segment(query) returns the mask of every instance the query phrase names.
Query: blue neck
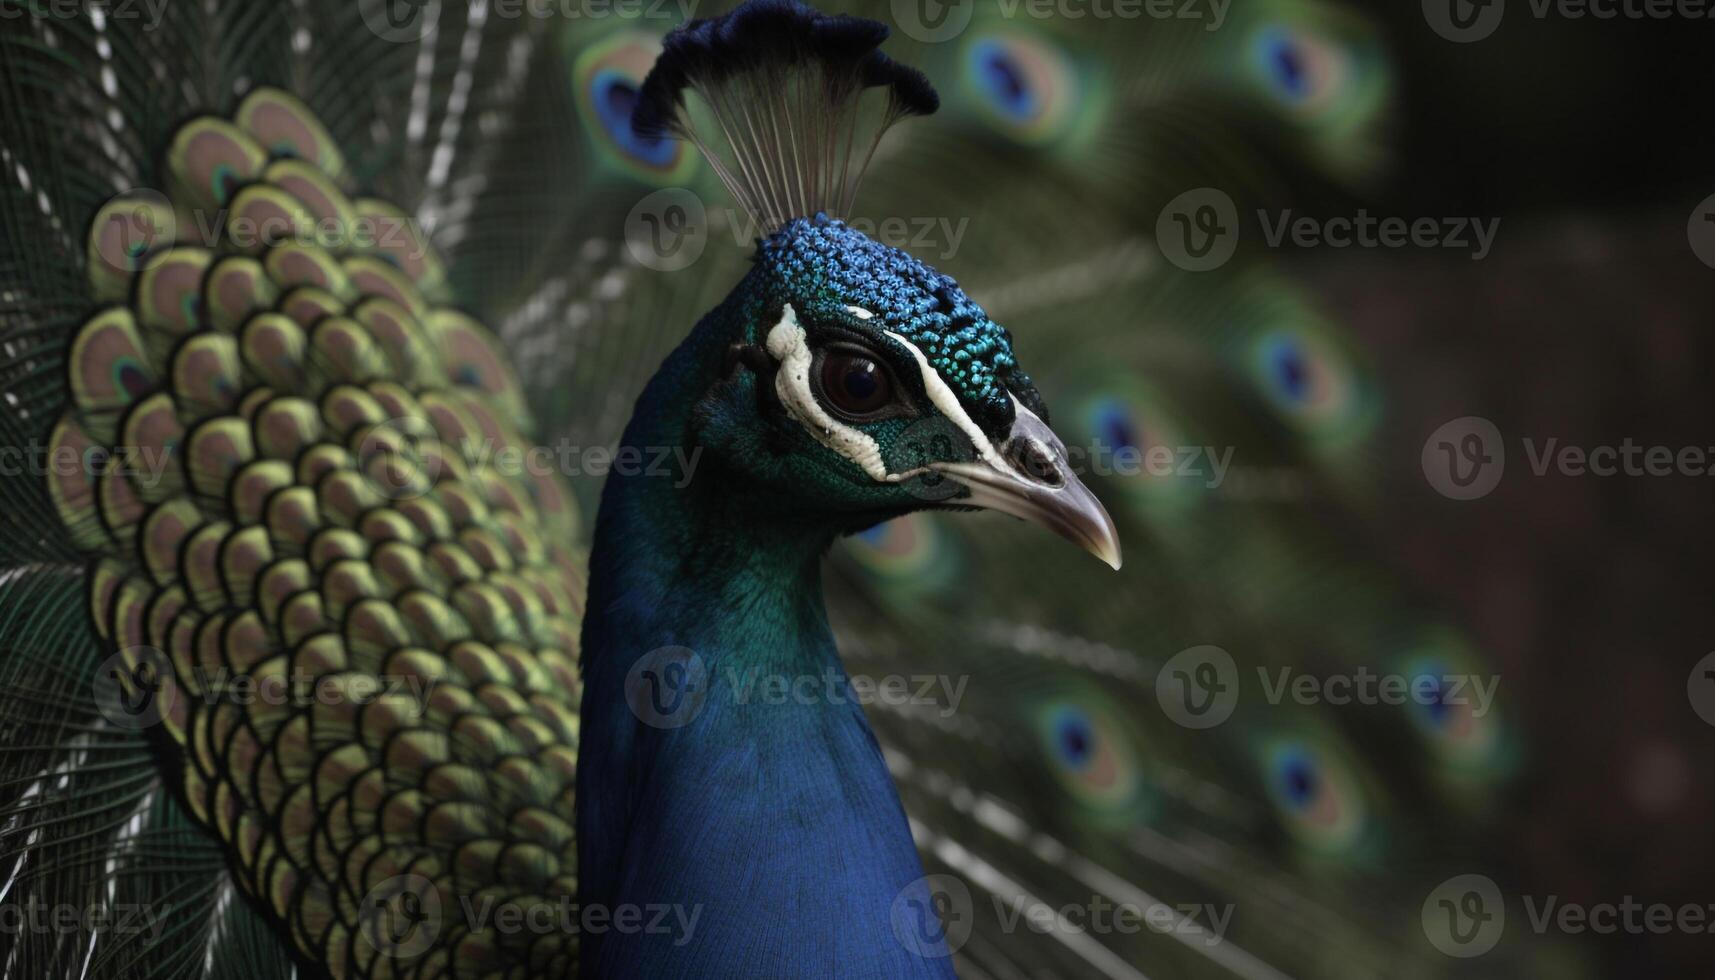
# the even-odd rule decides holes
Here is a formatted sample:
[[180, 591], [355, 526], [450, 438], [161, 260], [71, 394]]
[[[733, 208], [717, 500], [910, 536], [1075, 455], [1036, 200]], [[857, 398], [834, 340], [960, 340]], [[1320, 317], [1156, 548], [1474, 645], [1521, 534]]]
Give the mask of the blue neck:
[[[818, 564], [835, 531], [806, 516], [789, 517], [758, 507], [706, 453], [685, 485], [678, 476], [611, 475], [604, 490], [591, 557], [591, 581], [585, 626], [577, 824], [581, 902], [658, 928], [586, 930], [581, 941], [585, 977], [951, 977], [949, 961], [909, 950], [894, 931], [902, 890], [923, 874], [898, 797], [863, 712], [842, 690], [846, 680], [823, 609]], [[698, 452], [690, 424], [693, 404], [718, 380], [726, 337], [719, 309], [672, 355], [640, 398], [623, 445]]]

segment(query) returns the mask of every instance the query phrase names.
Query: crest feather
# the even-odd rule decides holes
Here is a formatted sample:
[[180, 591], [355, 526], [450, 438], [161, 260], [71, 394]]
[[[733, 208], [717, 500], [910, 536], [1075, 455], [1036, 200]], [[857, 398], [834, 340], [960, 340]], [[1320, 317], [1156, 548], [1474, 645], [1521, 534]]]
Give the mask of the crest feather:
[[[750, 0], [726, 16], [689, 21], [666, 36], [662, 54], [642, 85], [632, 127], [643, 138], [679, 137], [693, 143], [766, 235], [796, 217], [848, 215], [863, 174], [884, 132], [903, 116], [933, 114], [940, 100], [924, 73], [893, 60], [878, 49], [890, 33], [886, 24], [858, 17], [824, 15], [795, 0]], [[695, 92], [709, 117], [694, 121], [686, 92]], [[871, 89], [882, 89], [883, 100], [863, 99]]]

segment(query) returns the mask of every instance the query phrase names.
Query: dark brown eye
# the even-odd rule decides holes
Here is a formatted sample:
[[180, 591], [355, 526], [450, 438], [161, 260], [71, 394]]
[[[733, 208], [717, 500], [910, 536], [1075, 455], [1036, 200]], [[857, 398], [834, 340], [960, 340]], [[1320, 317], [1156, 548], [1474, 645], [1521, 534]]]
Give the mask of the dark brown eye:
[[859, 418], [873, 414], [887, 407], [893, 400], [892, 382], [886, 370], [874, 360], [857, 353], [836, 350], [827, 352], [821, 361], [820, 384], [822, 393], [832, 407], [847, 415]]

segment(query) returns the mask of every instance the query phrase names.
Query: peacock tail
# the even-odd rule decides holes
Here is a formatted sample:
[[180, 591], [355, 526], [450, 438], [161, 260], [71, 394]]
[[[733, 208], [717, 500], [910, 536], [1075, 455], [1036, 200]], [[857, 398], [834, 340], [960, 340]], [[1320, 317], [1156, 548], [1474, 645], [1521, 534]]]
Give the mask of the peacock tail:
[[[639, 16], [541, 16], [479, 1], [430, 0], [401, 23], [390, 0], [163, 5], [147, 27], [100, 4], [73, 11], [5, 0], [0, 108], [0, 427], [15, 458], [0, 500], [0, 901], [89, 911], [81, 929], [0, 931], [0, 972], [23, 977], [572, 976], [578, 965], [574, 804], [587, 529], [611, 447], [656, 364], [743, 272], [755, 231], [687, 145], [634, 132], [631, 112], [679, 8], [655, 3]], [[1424, 897], [1451, 874], [1496, 865], [1496, 802], [1521, 753], [1506, 712], [1438, 703], [1356, 713], [1261, 701], [1264, 673], [1371, 670], [1429, 679], [1485, 673], [1486, 655], [1442, 611], [1395, 580], [1373, 532], [1381, 467], [1373, 441], [1387, 405], [1362, 348], [1287, 271], [1248, 251], [1207, 274], [1169, 262], [1152, 239], [1161, 207], [1185, 191], [1219, 186], [1238, 199], [1365, 187], [1385, 166], [1391, 87], [1387, 50], [1362, 16], [1325, 0], [1234, 3], [1227, 26], [1012, 18], [985, 7], [949, 39], [896, 32], [889, 53], [924, 69], [942, 91], [944, 124], [895, 130], [879, 148], [855, 216], [956, 277], [1011, 331], [1123, 533], [1132, 559], [1118, 577], [997, 517], [914, 513], [843, 541], [829, 558], [829, 614], [853, 675], [928, 681], [927, 694], [867, 707], [928, 872], [955, 887], [955, 965], [963, 977], [1575, 976], [1564, 950], [1513, 936], [1473, 968], [1427, 940]], [[1126, 931], [1018, 924], [1098, 901], [1150, 911], [1155, 926]], [[1229, 719], [1206, 726], [1174, 699], [1208, 676], [1243, 689]], [[551, 929], [502, 929], [506, 909], [550, 914]], [[892, 20], [881, 4], [826, 4]], [[667, 233], [698, 254], [657, 250]]]

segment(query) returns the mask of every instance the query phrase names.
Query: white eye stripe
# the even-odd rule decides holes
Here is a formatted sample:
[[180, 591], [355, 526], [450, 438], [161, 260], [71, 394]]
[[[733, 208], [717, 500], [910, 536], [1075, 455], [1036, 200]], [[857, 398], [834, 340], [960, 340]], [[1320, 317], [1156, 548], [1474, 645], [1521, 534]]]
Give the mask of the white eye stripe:
[[[813, 394], [809, 377], [814, 357], [793, 307], [786, 303], [780, 321], [766, 334], [766, 349], [779, 363], [775, 387], [783, 408], [819, 442], [852, 461], [876, 482], [898, 482], [929, 470], [926, 466], [899, 473], [889, 473], [882, 459], [879, 444], [865, 432], [844, 423], [827, 412]], [[982, 460], [997, 467], [1002, 463], [986, 433], [970, 418], [953, 391], [929, 363], [920, 348], [896, 332], [886, 330], [885, 334], [904, 347], [916, 359], [926, 395], [934, 407], [968, 436]], [[851, 305], [847, 309], [862, 320], [872, 318], [870, 312]]]
[[861, 320], [866, 321], [872, 319], [874, 314], [866, 309], [856, 306], [848, 305], [845, 309]]
[[956, 395], [929, 363], [926, 357], [918, 347], [899, 334], [892, 331], [884, 331], [886, 335], [905, 347], [917, 361], [926, 394], [935, 408], [956, 425], [969, 437], [981, 458], [994, 465], [998, 465], [999, 460], [988, 436], [969, 416], [960, 403]]
[[812, 394], [809, 376], [813, 360], [806, 333], [797, 321], [794, 308], [787, 303], [781, 319], [769, 332], [766, 339], [767, 350], [780, 364], [776, 374], [776, 392], [784, 409], [825, 446], [852, 461], [877, 482], [896, 482], [914, 474], [890, 474], [882, 460], [879, 444], [868, 434], [841, 422], [827, 412]]

